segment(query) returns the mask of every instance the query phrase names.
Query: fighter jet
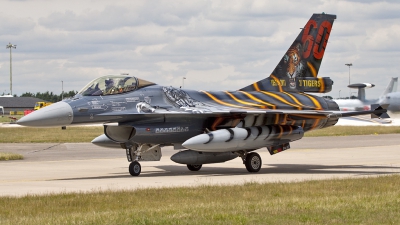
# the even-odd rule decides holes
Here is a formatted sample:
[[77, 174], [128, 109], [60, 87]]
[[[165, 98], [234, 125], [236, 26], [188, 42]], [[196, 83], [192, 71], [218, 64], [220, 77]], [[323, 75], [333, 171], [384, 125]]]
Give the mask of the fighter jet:
[[103, 76], [92, 81], [88, 84], [72, 98], [56, 103], [34, 112], [20, 119], [17, 124], [36, 127], [57, 126], [64, 126], [89, 123], [103, 123], [105, 133], [91, 141], [101, 147], [118, 147], [126, 150], [126, 155], [129, 162], [129, 173], [133, 176], [138, 176], [141, 172], [140, 161], [156, 161], [161, 159], [161, 147], [172, 146], [179, 151], [170, 158], [174, 162], [187, 165], [188, 170], [199, 171], [203, 164], [220, 163], [240, 157], [249, 172], [258, 172], [262, 165], [262, 159], [255, 150], [266, 147], [271, 155], [290, 149], [290, 142], [301, 139], [306, 131], [334, 126], [340, 117], [371, 114], [376, 117], [386, 117], [386, 106], [376, 106], [374, 110], [358, 112], [341, 112], [335, 102], [308, 93], [325, 93], [331, 91], [333, 82], [329, 77], [317, 77], [336, 15], [323, 14], [313, 14], [271, 74], [266, 78], [235, 91], [197, 91], [161, 85], [132, 76], [120, 75]]

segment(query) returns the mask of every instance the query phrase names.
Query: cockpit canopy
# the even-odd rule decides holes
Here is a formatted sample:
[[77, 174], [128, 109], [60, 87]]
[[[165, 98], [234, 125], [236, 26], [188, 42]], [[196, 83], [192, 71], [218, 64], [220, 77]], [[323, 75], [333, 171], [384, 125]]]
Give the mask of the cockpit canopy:
[[119, 94], [125, 93], [136, 90], [145, 86], [154, 85], [154, 83], [150, 82], [134, 77], [122, 75], [108, 75], [96, 79], [92, 81], [88, 84], [80, 91], [77, 93], [86, 96], [99, 96]]

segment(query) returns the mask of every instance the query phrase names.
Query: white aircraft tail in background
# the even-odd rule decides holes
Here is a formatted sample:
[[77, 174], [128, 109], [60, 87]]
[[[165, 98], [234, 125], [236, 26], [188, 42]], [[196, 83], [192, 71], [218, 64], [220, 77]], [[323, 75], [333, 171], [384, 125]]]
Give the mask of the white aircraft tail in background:
[[394, 77], [396, 78], [392, 78], [390, 82], [383, 93], [380, 97], [378, 101], [379, 104], [383, 103], [384, 104], [389, 104], [388, 110], [391, 111], [400, 111], [400, 92], [397, 92], [398, 81], [398, 77]]

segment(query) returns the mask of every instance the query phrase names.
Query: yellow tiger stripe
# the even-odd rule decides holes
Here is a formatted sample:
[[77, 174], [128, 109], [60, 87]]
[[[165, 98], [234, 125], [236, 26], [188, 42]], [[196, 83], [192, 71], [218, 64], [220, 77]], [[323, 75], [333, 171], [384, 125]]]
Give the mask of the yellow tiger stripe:
[[302, 104], [298, 99], [291, 94], [287, 92], [282, 92], [288, 96], [295, 102], [299, 105], [303, 107], [314, 108], [312, 109], [316, 108], [314, 106], [310, 106]]
[[238, 91], [244, 94], [251, 99], [258, 102], [269, 106], [273, 108], [274, 109], [276, 109], [276, 106], [273, 104], [269, 103], [257, 98], [251, 94], [248, 93], [243, 91]]
[[282, 85], [280, 81], [277, 77], [272, 74], [269, 76], [274, 79], [278, 86], [280, 92], [283, 92], [282, 87]]
[[263, 91], [260, 92], [262, 93], [269, 96], [274, 98], [288, 105], [298, 108], [298, 110], [302, 110], [302, 107], [300, 106], [289, 102], [280, 96], [275, 94]]
[[291, 98], [294, 102], [301, 106], [304, 106], [300, 101], [291, 94], [287, 92], [282, 92]]
[[244, 107], [228, 103], [227, 103], [216, 98], [216, 97], [209, 93], [205, 91], [200, 91], [204, 93], [213, 100], [219, 104], [227, 106], [240, 108], [244, 108]]
[[257, 82], [256, 82], [252, 84], [254, 85], [253, 86], [256, 91], [260, 91], [260, 89]]
[[287, 120], [288, 114], [284, 114], [283, 117], [281, 124], [281, 125], [285, 125], [287, 122]]
[[292, 135], [293, 129], [290, 125], [289, 128], [290, 129], [289, 136], [291, 133]]
[[320, 119], [316, 119], [313, 124], [311, 128], [309, 129], [312, 130], [316, 128], [316, 127], [319, 123]]
[[220, 117], [218, 118], [217, 118], [214, 122], [211, 127], [211, 130], [215, 131], [217, 126], [225, 119], [221, 117]]
[[321, 85], [320, 88], [319, 92], [322, 93], [325, 91], [325, 86], [324, 79], [322, 78], [318, 78], [318, 80], [319, 80]]
[[313, 97], [310, 95], [304, 94], [302, 93], [298, 93], [309, 98], [314, 104], [316, 108], [314, 109], [317, 110], [321, 110], [322, 108], [322, 107], [318, 101]]
[[231, 93], [227, 91], [224, 92], [229, 95], [232, 99], [241, 104], [254, 106], [259, 107], [265, 108], [267, 106], [252, 103], [241, 100], [237, 98]]
[[278, 126], [280, 130], [280, 133], [277, 138], [278, 138], [278, 139], [282, 137], [283, 133], [283, 130], [282, 126]]
[[279, 120], [279, 114], [274, 114], [276, 115], [275, 118], [275, 123], [273, 124], [278, 124]]
[[308, 60], [307, 65], [311, 72], [313, 76], [313, 77], [317, 77], [317, 72], [315, 68], [314, 67], [311, 62], [309, 62]]

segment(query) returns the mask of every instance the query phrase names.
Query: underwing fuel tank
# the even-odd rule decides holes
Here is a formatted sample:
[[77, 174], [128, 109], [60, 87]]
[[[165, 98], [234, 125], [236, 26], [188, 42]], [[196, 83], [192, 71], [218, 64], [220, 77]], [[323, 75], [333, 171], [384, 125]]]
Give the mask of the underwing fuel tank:
[[202, 164], [219, 163], [228, 161], [238, 157], [238, 155], [234, 153], [230, 152], [220, 152], [216, 153], [206, 152], [202, 152], [190, 150], [185, 150], [180, 152], [179, 152], [171, 156], [171, 160], [177, 163], [184, 164], [191, 164], [195, 165], [198, 164]]
[[268, 146], [273, 146], [288, 143], [302, 138], [304, 134], [302, 127], [292, 126], [285, 126], [275, 125], [273, 126], [262, 126], [242, 128], [234, 128], [222, 129], [210, 132], [206, 134], [201, 134], [193, 137], [185, 141], [182, 145], [186, 148], [198, 151], [207, 152], [224, 152], [244, 150], [250, 150]]

